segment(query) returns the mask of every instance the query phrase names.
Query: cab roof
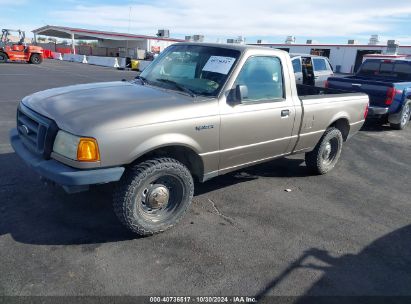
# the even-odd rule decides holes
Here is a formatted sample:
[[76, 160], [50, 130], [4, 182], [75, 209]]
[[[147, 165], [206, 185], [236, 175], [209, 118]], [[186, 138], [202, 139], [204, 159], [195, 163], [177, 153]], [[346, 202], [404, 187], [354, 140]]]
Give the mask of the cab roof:
[[274, 53], [287, 53], [288, 55], [288, 52], [281, 50], [262, 46], [246, 45], [237, 44], [221, 43], [212, 43], [192, 42], [181, 42], [173, 45], [188, 45], [199, 46], [212, 47], [236, 50], [243, 52], [250, 50], [262, 50], [266, 51], [268, 50], [273, 52]]

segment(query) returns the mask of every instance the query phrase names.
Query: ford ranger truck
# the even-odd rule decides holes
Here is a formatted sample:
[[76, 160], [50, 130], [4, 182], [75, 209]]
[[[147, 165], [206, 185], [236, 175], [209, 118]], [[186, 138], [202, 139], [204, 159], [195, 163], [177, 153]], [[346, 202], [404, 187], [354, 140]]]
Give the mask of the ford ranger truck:
[[194, 180], [201, 182], [249, 166], [297, 153], [305, 153], [306, 164], [314, 174], [324, 174], [333, 169], [340, 157], [343, 143], [357, 132], [363, 125], [368, 106], [368, 96], [363, 93], [355, 93], [296, 84], [290, 57], [287, 52], [266, 48], [234, 45], [183, 43], [170, 46], [135, 80], [76, 85], [42, 91], [26, 97], [20, 102], [17, 112], [17, 128], [10, 131], [10, 141], [17, 154], [42, 177], [62, 186], [68, 192], [84, 191], [95, 184], [116, 183], [113, 196], [114, 211], [122, 223], [132, 231], [141, 235], [151, 235], [168, 229], [179, 221], [191, 203], [194, 191]]
[[370, 103], [368, 117], [380, 119], [384, 123], [389, 122], [392, 129], [402, 130], [406, 128], [411, 118], [411, 59], [368, 59], [363, 62], [355, 76], [343, 78], [339, 77], [332, 77], [328, 79], [328, 88], [347, 90], [365, 93], [369, 95]]

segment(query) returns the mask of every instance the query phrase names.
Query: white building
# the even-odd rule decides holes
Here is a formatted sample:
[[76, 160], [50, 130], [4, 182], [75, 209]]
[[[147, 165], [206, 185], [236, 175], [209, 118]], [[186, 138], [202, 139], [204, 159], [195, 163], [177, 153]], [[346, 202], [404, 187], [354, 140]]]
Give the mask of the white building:
[[[290, 53], [315, 54], [328, 57], [336, 72], [347, 73], [353, 73], [359, 67], [363, 60], [363, 56], [369, 54], [383, 54], [387, 52], [387, 45], [383, 45], [379, 44], [375, 45], [370, 44], [366, 45], [356, 44], [351, 39], [350, 44], [313, 44], [309, 43], [303, 44], [288, 43], [278, 44], [255, 44], [284, 50]], [[402, 54], [411, 55], [411, 46], [399, 46], [398, 50], [398, 54]], [[378, 43], [378, 40], [374, 35], [372, 38], [374, 42]]]

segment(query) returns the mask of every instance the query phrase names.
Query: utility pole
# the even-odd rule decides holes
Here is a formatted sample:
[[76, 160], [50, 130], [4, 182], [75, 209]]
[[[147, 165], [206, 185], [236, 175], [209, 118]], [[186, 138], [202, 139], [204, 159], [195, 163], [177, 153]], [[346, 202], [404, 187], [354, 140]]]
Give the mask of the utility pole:
[[[131, 20], [131, 12], [132, 8], [130, 5], [129, 10], [129, 15], [128, 30], [128, 34], [130, 34]], [[128, 41], [129, 38], [127, 38], [126, 43], [126, 57], [129, 57], [128, 43], [129, 39]]]

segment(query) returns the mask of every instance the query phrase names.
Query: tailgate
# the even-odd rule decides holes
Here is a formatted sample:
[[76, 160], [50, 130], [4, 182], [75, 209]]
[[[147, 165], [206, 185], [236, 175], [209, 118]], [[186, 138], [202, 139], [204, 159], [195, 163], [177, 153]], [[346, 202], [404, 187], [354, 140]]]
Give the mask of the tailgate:
[[385, 82], [379, 81], [360, 79], [362, 78], [349, 77], [345, 78], [332, 77], [328, 79], [328, 87], [330, 88], [339, 89], [356, 92], [360, 92], [368, 94], [370, 99], [370, 105], [372, 106], [387, 107], [386, 103], [387, 95], [388, 88], [393, 87], [393, 84]]

